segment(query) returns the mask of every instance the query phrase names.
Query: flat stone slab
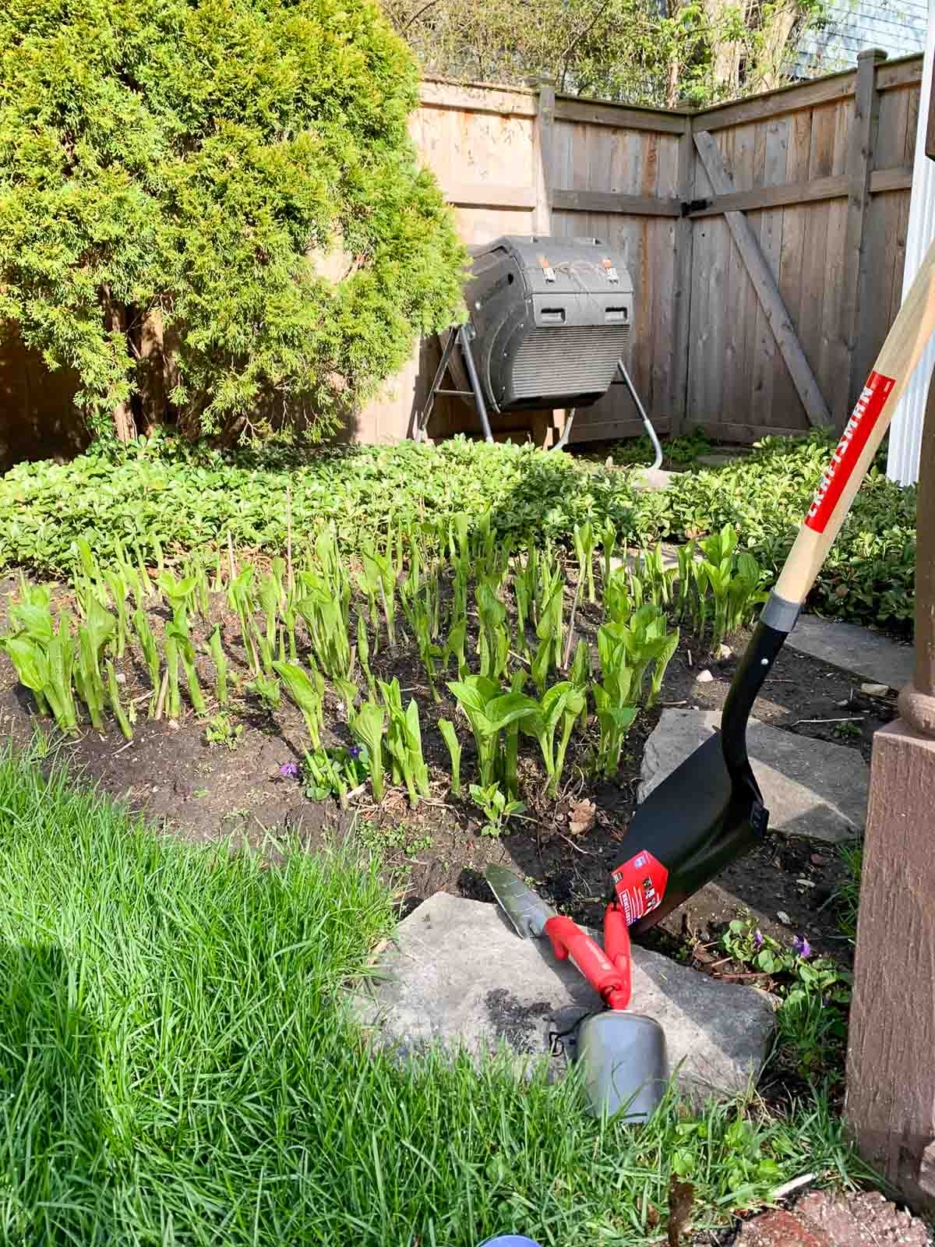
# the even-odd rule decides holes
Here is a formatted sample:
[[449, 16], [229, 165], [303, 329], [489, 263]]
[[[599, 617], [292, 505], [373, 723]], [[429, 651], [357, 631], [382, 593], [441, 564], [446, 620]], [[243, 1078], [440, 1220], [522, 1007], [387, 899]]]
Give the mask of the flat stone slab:
[[853, 674], [865, 681], [882, 684], [897, 690], [909, 682], [913, 674], [914, 654], [912, 646], [899, 644], [882, 634], [857, 625], [806, 614], [799, 618], [786, 643], [787, 647], [814, 657]]
[[[550, 1032], [565, 1032], [586, 1014], [601, 1008], [599, 997], [569, 962], [557, 962], [546, 940], [520, 939], [496, 905], [460, 898], [439, 891], [400, 924], [394, 944], [378, 962], [377, 975], [354, 1000], [354, 1013], [365, 1024], [378, 1026], [395, 1047], [410, 1055], [438, 1042], [448, 1051], [466, 1050], [474, 1056], [505, 1044], [523, 1058], [548, 1054]], [[774, 1024], [772, 1003], [764, 993], [742, 985], [719, 982], [648, 950], [634, 946], [632, 1011], [657, 1018], [666, 1033], [670, 1069], [677, 1071], [680, 1085], [692, 1095], [736, 1094], [760, 1073]]]
[[[789, 834], [835, 843], [860, 836], [864, 831], [870, 770], [856, 750], [786, 731], [750, 718], [747, 734], [748, 752], [770, 816], [770, 828]], [[713, 711], [666, 709], [648, 740], [643, 758], [639, 794], [640, 802], [720, 726], [720, 714]]]

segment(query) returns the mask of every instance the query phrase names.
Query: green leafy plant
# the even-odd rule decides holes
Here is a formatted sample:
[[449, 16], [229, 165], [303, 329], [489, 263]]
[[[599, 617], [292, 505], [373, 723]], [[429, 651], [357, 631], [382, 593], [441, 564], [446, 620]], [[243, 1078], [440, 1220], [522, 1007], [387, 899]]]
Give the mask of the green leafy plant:
[[424, 760], [417, 702], [412, 698], [404, 711], [398, 679], [388, 683], [380, 681], [379, 686], [388, 715], [389, 722], [386, 737], [386, 748], [392, 760], [393, 783], [405, 782], [410, 802], [413, 807], [417, 805], [420, 797], [428, 797], [430, 791], [427, 767]]
[[506, 671], [510, 639], [505, 623], [507, 616], [506, 608], [498, 598], [495, 590], [490, 583], [480, 582], [476, 589], [477, 610], [480, 623], [478, 653], [481, 675], [492, 680], [500, 680]]
[[593, 563], [596, 540], [592, 525], [589, 521], [580, 525], [576, 525], [573, 531], [573, 539], [579, 570], [579, 585], [586, 580], [587, 586], [588, 601], [593, 604], [596, 600], [593, 572]]
[[448, 686], [471, 725], [474, 734], [477, 751], [481, 786], [485, 788], [505, 778], [509, 769], [502, 745], [501, 733], [509, 726], [538, 713], [538, 702], [516, 691], [505, 694], [499, 684], [483, 676], [473, 675], [462, 681], [450, 682]]
[[483, 813], [486, 823], [481, 829], [481, 836], [500, 837], [503, 833], [510, 817], [524, 813], [526, 807], [521, 801], [509, 799], [496, 783], [485, 786], [471, 784], [469, 790], [471, 799]]
[[367, 750], [370, 761], [370, 776], [373, 795], [376, 802], [381, 802], [385, 791], [384, 778], [383, 748], [386, 717], [383, 707], [373, 701], [368, 701], [362, 705], [350, 720], [351, 731], [357, 741]]
[[337, 797], [342, 809], [347, 807], [349, 793], [363, 785], [370, 774], [369, 752], [363, 746], [341, 747], [319, 749], [312, 753], [306, 753], [301, 765], [305, 796], [310, 800], [321, 802], [332, 796]]
[[264, 709], [270, 714], [281, 706], [281, 687], [280, 680], [274, 676], [268, 676], [264, 674], [258, 674], [248, 685], [248, 690], [258, 697]]
[[147, 613], [142, 607], [137, 607], [132, 616], [133, 627], [144, 659], [152, 688], [149, 710], [150, 718], [154, 714], [161, 683], [161, 659], [157, 643], [152, 630]]
[[209, 647], [215, 670], [215, 697], [220, 707], [225, 707], [229, 701], [228, 690], [228, 662], [223, 647], [220, 624], [213, 629], [209, 639]]
[[114, 634], [116, 625], [114, 617], [91, 595], [85, 601], [85, 620], [78, 628], [77, 649], [77, 661], [74, 676], [78, 693], [87, 708], [94, 728], [102, 732], [105, 726], [103, 716], [105, 701], [105, 691], [101, 669], [102, 656], [104, 649]]
[[133, 739], [133, 730], [131, 722], [121, 700], [119, 684], [113, 662], [108, 659], [106, 663], [108, 695], [111, 709], [126, 740], [129, 741]]
[[843, 1057], [847, 1034], [847, 1012], [851, 996], [851, 976], [828, 957], [815, 956], [807, 938], [797, 935], [790, 946], [784, 946], [771, 936], [760, 931], [752, 920], [736, 919], [730, 922], [719, 941], [722, 948], [733, 959], [768, 977], [770, 988], [781, 1002], [778, 1017], [779, 1043], [792, 1054], [798, 1072], [805, 1077], [814, 1077], [824, 1072], [840, 1077], [843, 1072]]
[[[318, 440], [407, 359], [417, 333], [446, 328], [461, 315], [462, 250], [435, 180], [415, 162], [405, 120], [416, 101], [416, 62], [377, 8], [354, 0], [334, 19], [310, 1], [270, 8], [257, 0], [217, 12], [210, 21], [181, 0], [166, 0], [128, 25], [119, 0], [102, 0], [93, 13], [64, 11], [52, 27], [36, 26], [30, 11], [11, 10], [0, 29], [0, 62], [4, 84], [0, 129], [10, 137], [0, 158], [0, 178], [10, 189], [0, 225], [0, 311], [52, 364], [77, 371], [79, 404], [95, 431], [127, 441], [136, 432], [131, 397], [136, 395], [150, 425], [163, 419], [162, 400], [147, 383], [147, 361], [136, 344], [141, 319], [154, 337], [168, 321], [178, 381], [166, 397], [180, 420], [194, 434], [261, 435], [286, 426]], [[329, 264], [344, 245], [355, 258], [342, 281], [328, 278]], [[51, 81], [95, 83], [94, 91], [71, 90], [66, 104]], [[81, 208], [73, 202], [75, 159], [81, 168]], [[16, 55], [28, 40], [30, 57]]]
[[450, 758], [452, 779], [451, 786], [452, 795], [458, 798], [461, 794], [460, 773], [462, 749], [452, 722], [441, 717], [438, 721], [438, 728], [447, 746]]
[[196, 715], [203, 715], [207, 708], [198, 677], [195, 651], [186, 626], [181, 626], [169, 622], [166, 626], [166, 637], [173, 640], [185, 673], [192, 707]]
[[316, 669], [307, 670], [297, 664], [281, 662], [274, 662], [273, 667], [275, 672], [282, 680], [290, 697], [303, 715], [313, 747], [317, 752], [321, 747], [321, 732], [323, 728], [323, 700], [325, 687], [324, 676]]
[[206, 721], [204, 734], [207, 745], [223, 745], [230, 751], [235, 750], [240, 742], [244, 729], [243, 725], [229, 711], [221, 710]]

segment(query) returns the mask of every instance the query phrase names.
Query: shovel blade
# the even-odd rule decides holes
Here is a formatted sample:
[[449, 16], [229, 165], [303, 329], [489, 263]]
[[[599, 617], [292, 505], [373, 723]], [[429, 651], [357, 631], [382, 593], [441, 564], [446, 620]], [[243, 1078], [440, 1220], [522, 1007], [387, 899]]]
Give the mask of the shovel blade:
[[751, 768], [746, 761], [730, 769], [725, 760], [721, 735], [713, 735], [691, 754], [678, 768], [653, 790], [638, 808], [624, 838], [625, 863], [646, 851], [666, 867], [668, 873], [662, 902], [633, 925], [637, 934], [652, 927], [765, 834], [768, 817]]
[[625, 1120], [629, 1122], [647, 1121], [664, 1096], [668, 1081], [668, 1063], [664, 1030], [653, 1018], [621, 1011], [608, 1011], [588, 1016], [579, 1026], [577, 1042], [577, 1062], [581, 1070], [590, 1109], [596, 1116], [605, 1113], [612, 1115], [622, 1110]]

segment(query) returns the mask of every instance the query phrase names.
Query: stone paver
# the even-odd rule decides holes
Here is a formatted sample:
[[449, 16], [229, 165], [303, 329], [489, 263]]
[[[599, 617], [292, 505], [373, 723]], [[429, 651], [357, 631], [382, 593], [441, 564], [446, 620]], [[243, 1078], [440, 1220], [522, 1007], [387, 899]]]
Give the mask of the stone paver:
[[823, 618], [805, 613], [799, 618], [786, 643], [788, 648], [807, 654], [853, 674], [863, 680], [886, 685], [897, 690], [910, 681], [913, 670], [913, 648], [908, 645], [902, 645], [882, 634], [857, 625]]
[[875, 1191], [840, 1194], [822, 1191], [806, 1195], [791, 1211], [780, 1209], [768, 1212], [745, 1223], [737, 1239], [737, 1247], [931, 1247], [931, 1238], [922, 1221], [887, 1201], [883, 1195]]
[[[450, 1051], [463, 1048], [475, 1055], [504, 1042], [522, 1057], [541, 1055], [549, 1051], [548, 1033], [565, 1031], [587, 1013], [600, 1008], [600, 999], [570, 963], [557, 963], [546, 940], [521, 940], [496, 906], [437, 892], [400, 924], [395, 942], [378, 963], [377, 976], [352, 1003], [359, 1021], [380, 1027], [385, 1037], [404, 1053], [413, 1053], [437, 1041]], [[763, 993], [741, 985], [718, 982], [654, 952], [634, 946], [632, 1011], [655, 1017], [665, 1030], [670, 1068], [677, 1071], [681, 1085], [690, 1092], [733, 1094], [758, 1075], [774, 1025], [772, 1002]]]
[[[748, 752], [770, 816], [770, 828], [786, 833], [832, 842], [854, 838], [863, 833], [866, 812], [869, 769], [857, 750], [803, 736], [750, 719], [747, 734]], [[719, 726], [721, 714], [713, 711], [666, 709], [648, 740], [642, 764], [639, 796], [640, 802]]]

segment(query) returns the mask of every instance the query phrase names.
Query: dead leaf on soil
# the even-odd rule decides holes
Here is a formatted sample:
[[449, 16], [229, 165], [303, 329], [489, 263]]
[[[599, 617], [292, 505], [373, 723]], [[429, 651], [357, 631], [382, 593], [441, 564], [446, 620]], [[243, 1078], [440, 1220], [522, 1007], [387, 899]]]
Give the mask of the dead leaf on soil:
[[670, 1181], [668, 1201], [668, 1247], [680, 1247], [683, 1232], [689, 1228], [695, 1192], [693, 1184], [680, 1182], [673, 1177]]
[[576, 836], [584, 835], [593, 827], [597, 813], [597, 808], [593, 801], [585, 799], [574, 804], [571, 809], [569, 819], [569, 831], [571, 835]]

